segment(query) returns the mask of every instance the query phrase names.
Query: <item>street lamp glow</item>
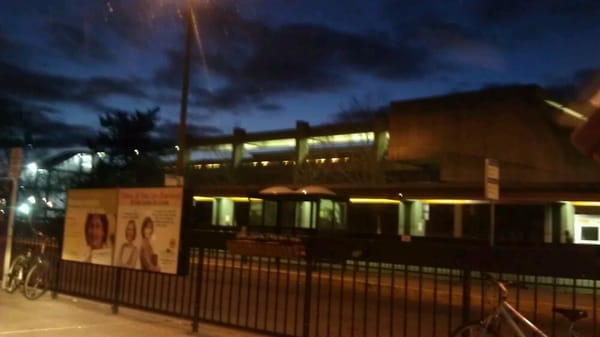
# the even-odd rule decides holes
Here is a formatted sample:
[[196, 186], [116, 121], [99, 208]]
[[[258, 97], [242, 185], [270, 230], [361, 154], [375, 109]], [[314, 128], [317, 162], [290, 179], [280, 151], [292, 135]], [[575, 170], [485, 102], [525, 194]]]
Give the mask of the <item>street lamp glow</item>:
[[16, 209], [21, 213], [27, 215], [29, 215], [31, 208], [29, 204], [25, 203], [23, 203]]
[[32, 162], [28, 164], [27, 165], [26, 167], [28, 171], [32, 172], [36, 172], [38, 168], [38, 167], [37, 163], [33, 162]]
[[36, 203], [36, 199], [35, 196], [32, 195], [28, 197], [27, 200], [30, 204], [34, 204]]

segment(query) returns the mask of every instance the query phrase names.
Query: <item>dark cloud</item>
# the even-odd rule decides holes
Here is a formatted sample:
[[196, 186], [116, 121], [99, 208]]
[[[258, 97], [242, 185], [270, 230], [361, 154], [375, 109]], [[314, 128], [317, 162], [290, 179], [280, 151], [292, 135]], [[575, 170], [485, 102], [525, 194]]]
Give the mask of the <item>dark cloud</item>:
[[0, 30], [0, 60], [8, 61], [12, 61], [21, 57], [25, 54], [27, 49], [24, 45], [17, 42], [11, 40], [4, 36]]
[[53, 22], [48, 25], [51, 37], [52, 45], [63, 53], [63, 55], [72, 60], [80, 62], [89, 61], [96, 61], [107, 62], [115, 60], [116, 56], [114, 51], [110, 50], [109, 46], [100, 39], [96, 37], [97, 31], [95, 32], [92, 25], [84, 23], [80, 26], [76, 26], [61, 22]]
[[22, 144], [26, 143], [38, 148], [45, 147], [50, 147], [81, 146], [85, 145], [86, 139], [94, 135], [94, 129], [88, 126], [78, 125], [73, 125], [52, 117], [54, 113], [53, 109], [35, 104], [28, 103], [6, 96], [0, 96], [0, 111], [3, 118], [3, 122], [0, 131], [2, 138], [9, 137]]
[[55, 102], [68, 100], [70, 95], [69, 88], [78, 88], [81, 82], [70, 77], [45, 74], [26, 69], [6, 63], [0, 63], [0, 92], [12, 95], [26, 99], [37, 99], [50, 102]]
[[240, 109], [247, 111], [254, 106], [263, 104], [265, 97], [264, 92], [256, 86], [248, 85], [249, 86], [233, 85], [210, 91], [202, 88], [198, 88], [190, 93], [190, 104], [199, 107], [211, 109], [238, 111]]
[[[506, 63], [504, 59], [500, 48], [494, 43], [494, 39], [489, 33], [478, 30], [471, 26], [467, 26], [454, 22], [448, 22], [443, 20], [431, 19], [432, 20], [422, 22], [416, 29], [420, 38], [431, 53], [436, 53], [438, 58], [444, 57], [455, 64], [459, 64], [499, 71], [506, 67]], [[453, 66], [448, 65], [446, 71]]]
[[[165, 64], [154, 71], [151, 80], [157, 87], [161, 88], [180, 89], [183, 81], [183, 51], [179, 50], [168, 49], [165, 53]], [[191, 62], [190, 73], [196, 73], [197, 69], [197, 62]]]
[[[600, 10], [600, 3], [595, 0], [572, 0], [568, 1], [560, 0], [531, 0], [527, 1], [513, 0], [495, 1], [497, 0], [484, 0], [475, 2], [474, 11], [480, 21], [488, 23], [512, 23], [520, 21], [525, 18], [538, 17], [551, 17], [566, 20], [576, 19], [583, 20], [597, 19], [598, 10]], [[579, 24], [576, 20], [571, 24]]]
[[265, 35], [240, 72], [233, 74], [227, 74], [232, 81], [259, 83], [264, 90], [277, 92], [290, 90], [313, 91], [342, 87], [350, 83], [348, 72], [359, 72], [387, 79], [409, 79], [417, 77], [427, 71], [428, 56], [418, 48], [385, 39], [375, 39], [369, 36], [340, 32], [324, 26], [310, 25], [285, 25]]
[[129, 80], [105, 77], [94, 77], [87, 79], [80, 79], [72, 77], [53, 75], [26, 69], [6, 63], [0, 63], [0, 92], [25, 100], [35, 100], [48, 103], [72, 103], [91, 108], [103, 107], [103, 100], [108, 97], [116, 95], [138, 98], [148, 97], [141, 88], [141, 83], [134, 79]]
[[119, 95], [140, 98], [146, 98], [147, 96], [144, 90], [141, 89], [142, 82], [135, 79], [124, 79], [99, 76], [100, 77], [93, 77], [84, 81], [82, 86], [75, 96], [82, 99], [85, 101], [93, 101], [100, 97], [104, 97], [112, 95]]
[[187, 10], [188, 1], [158, 1], [136, 0], [112, 0], [110, 1], [101, 1], [87, 7], [87, 11], [86, 16], [96, 25], [105, 27], [125, 42], [127, 46], [131, 46], [139, 49], [150, 49], [154, 48], [161, 37], [161, 31], [168, 30], [178, 26], [183, 26], [182, 14]]
[[531, 43], [558, 33], [573, 32], [581, 33], [587, 30], [597, 30], [597, 18], [600, 11], [600, 2], [595, 0], [574, 0], [570, 1], [558, 0], [532, 0], [528, 1], [510, 0], [499, 1], [491, 0], [476, 1], [472, 7], [473, 18], [480, 29], [484, 28], [487, 30], [500, 29], [504, 32], [497, 39], [508, 46], [520, 43]]
[[[202, 69], [196, 47], [192, 71], [194, 85], [208, 88], [209, 83], [205, 83], [203, 71], [207, 71], [217, 79], [216, 83], [226, 83], [218, 88], [199, 90], [191, 94], [190, 102], [198, 106], [216, 109], [234, 110], [239, 107], [261, 107], [269, 97], [290, 92], [319, 92], [337, 90], [347, 87], [354, 82], [351, 75], [358, 73], [382, 79], [399, 80], [414, 79], [431, 71], [430, 55], [424, 50], [405, 41], [395, 41], [385, 36], [363, 35], [338, 31], [323, 25], [291, 24], [269, 27], [262, 23], [244, 19], [235, 11], [213, 5], [200, 6], [196, 14], [206, 53], [205, 58], [208, 69]], [[156, 84], [176, 89], [181, 87], [183, 53], [171, 49], [166, 52], [166, 65], [155, 72], [153, 79]]]
[[[33, 137], [33, 146], [39, 148], [43, 147], [52, 148], [57, 148], [73, 146], [87, 146], [87, 140], [94, 137], [97, 131], [97, 130], [90, 126], [86, 125], [73, 125], [60, 120], [46, 120], [40, 119], [34, 123], [33, 123], [31, 127], [35, 131]], [[60, 130], [60, 132], [56, 132], [56, 130]]]
[[[221, 135], [224, 133], [220, 129], [212, 126], [206, 125], [202, 125], [188, 122], [186, 125], [186, 133], [190, 136], [195, 137], [210, 136]], [[164, 139], [172, 142], [177, 144], [179, 129], [179, 124], [174, 122], [168, 121], [159, 124], [156, 129], [156, 133], [160, 135], [160, 137]]]
[[262, 103], [257, 106], [258, 110], [259, 109], [266, 112], [275, 112], [282, 111], [284, 107], [280, 104], [276, 103]]

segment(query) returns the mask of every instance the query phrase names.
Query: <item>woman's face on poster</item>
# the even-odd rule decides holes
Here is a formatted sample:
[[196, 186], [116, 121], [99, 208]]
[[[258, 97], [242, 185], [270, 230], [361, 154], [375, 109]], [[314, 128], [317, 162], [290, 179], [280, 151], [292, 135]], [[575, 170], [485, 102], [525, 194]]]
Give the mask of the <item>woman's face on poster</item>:
[[144, 236], [145, 238], [149, 238], [152, 236], [153, 232], [153, 223], [152, 221], [148, 221], [144, 227]]
[[133, 242], [135, 240], [136, 232], [136, 227], [134, 222], [133, 221], [129, 221], [127, 224], [125, 232], [125, 236], [127, 241], [129, 242]]
[[103, 222], [99, 214], [95, 214], [90, 217], [90, 221], [87, 227], [87, 233], [90, 247], [93, 249], [97, 249], [102, 248], [106, 240], [106, 234], [104, 228]]

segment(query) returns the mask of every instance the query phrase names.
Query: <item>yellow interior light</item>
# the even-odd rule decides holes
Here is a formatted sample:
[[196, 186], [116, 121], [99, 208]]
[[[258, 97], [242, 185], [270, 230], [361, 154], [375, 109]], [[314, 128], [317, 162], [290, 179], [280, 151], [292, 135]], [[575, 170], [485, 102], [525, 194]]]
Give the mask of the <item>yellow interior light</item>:
[[213, 201], [214, 199], [213, 197], [201, 196], [194, 196], [193, 199], [194, 201], [205, 202], [209, 201]]
[[425, 200], [421, 200], [421, 202], [429, 204], [482, 204], [489, 203], [488, 201], [482, 200], [471, 200], [451, 199], [423, 199]]
[[260, 201], [263, 199], [258, 198], [240, 197], [227, 197], [230, 199], [235, 202], [245, 202], [256, 201]]
[[361, 204], [398, 204], [401, 202], [398, 200], [383, 198], [350, 198], [350, 202], [352, 203]]
[[600, 201], [571, 201], [572, 206], [589, 207], [600, 207]]
[[217, 198], [222, 198], [229, 199], [235, 202], [245, 202], [256, 201], [260, 201], [263, 199], [257, 198], [246, 197], [232, 196], [231, 197], [225, 196], [217, 196], [213, 197], [205, 196], [194, 196], [193, 199], [194, 201], [203, 202], [211, 202], [215, 200]]

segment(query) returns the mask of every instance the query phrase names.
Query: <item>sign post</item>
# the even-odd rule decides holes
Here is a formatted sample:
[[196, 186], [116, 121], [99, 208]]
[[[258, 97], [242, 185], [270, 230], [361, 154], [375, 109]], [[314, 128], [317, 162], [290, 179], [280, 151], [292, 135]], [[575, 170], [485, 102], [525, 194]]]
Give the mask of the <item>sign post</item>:
[[489, 235], [490, 246], [494, 246], [495, 240], [495, 201], [499, 199], [499, 182], [500, 178], [499, 161], [495, 159], [485, 158], [484, 178], [484, 182], [485, 198], [490, 200], [490, 237]]
[[5, 286], [8, 279], [6, 276], [9, 272], [11, 260], [12, 243], [14, 230], [15, 215], [17, 196], [17, 184], [20, 176], [22, 157], [22, 148], [12, 148], [10, 152], [9, 169], [9, 177], [11, 181], [11, 191], [9, 205], [9, 212], [5, 251], [4, 257], [3, 278], [3, 286]]

